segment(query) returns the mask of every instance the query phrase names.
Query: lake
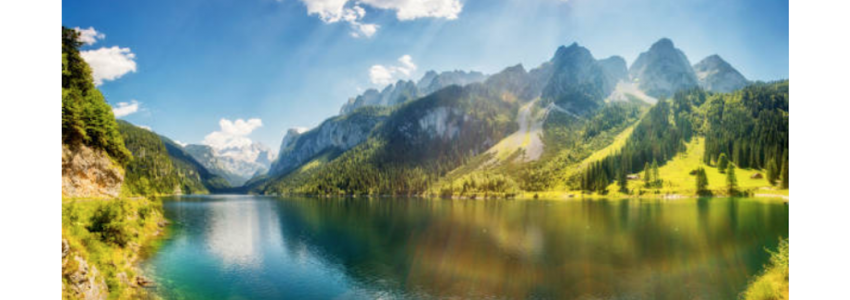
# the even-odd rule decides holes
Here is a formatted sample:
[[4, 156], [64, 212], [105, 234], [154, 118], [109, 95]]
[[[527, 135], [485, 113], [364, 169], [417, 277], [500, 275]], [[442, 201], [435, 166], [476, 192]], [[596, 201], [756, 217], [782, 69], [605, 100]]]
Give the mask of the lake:
[[449, 200], [405, 198], [349, 199], [212, 195], [163, 198], [164, 215], [172, 222], [168, 239], [141, 264], [145, 273], [157, 282], [156, 292], [168, 299], [379, 299], [483, 298], [496, 299], [736, 299], [770, 257], [764, 248], [775, 249], [780, 237], [788, 237], [789, 213], [788, 203], [743, 199], [622, 200], [565, 201]]

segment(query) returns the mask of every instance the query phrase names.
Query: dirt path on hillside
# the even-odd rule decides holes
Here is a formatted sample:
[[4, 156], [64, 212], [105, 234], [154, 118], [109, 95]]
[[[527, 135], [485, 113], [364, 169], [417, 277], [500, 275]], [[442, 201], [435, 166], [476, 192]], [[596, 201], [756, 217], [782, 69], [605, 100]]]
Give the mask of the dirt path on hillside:
[[517, 115], [516, 121], [519, 126], [518, 130], [502, 140], [494, 146], [490, 148], [487, 152], [493, 154], [493, 158], [485, 165], [491, 165], [497, 163], [506, 159], [518, 150], [523, 153], [515, 159], [516, 161], [523, 162], [535, 161], [543, 154], [544, 146], [541, 137], [543, 133], [542, 126], [549, 108], [538, 112], [538, 116], [535, 116], [532, 109], [540, 99], [536, 99], [521, 107]]

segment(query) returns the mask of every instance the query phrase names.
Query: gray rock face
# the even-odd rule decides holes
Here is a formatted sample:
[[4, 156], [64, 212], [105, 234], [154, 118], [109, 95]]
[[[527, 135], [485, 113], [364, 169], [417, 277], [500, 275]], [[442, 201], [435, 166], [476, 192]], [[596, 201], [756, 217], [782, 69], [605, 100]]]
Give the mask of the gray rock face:
[[62, 195], [66, 197], [118, 197], [124, 178], [124, 173], [121, 167], [114, 164], [107, 154], [103, 151], [98, 149], [94, 149], [84, 145], [63, 145], [62, 158]]
[[383, 113], [377, 113], [375, 109], [360, 109], [349, 114], [328, 119], [316, 128], [303, 133], [296, 130], [289, 130], [284, 138], [277, 158], [272, 164], [268, 174], [274, 176], [288, 173], [308, 161], [316, 155], [328, 149], [347, 150], [365, 141], [377, 124], [387, 118]]
[[742, 88], [748, 84], [748, 80], [733, 67], [719, 56], [715, 54], [707, 57], [695, 65], [693, 67], [700, 85], [703, 89], [711, 91], [728, 93]]
[[629, 71], [631, 78], [637, 81], [639, 88], [647, 94], [656, 98], [671, 97], [676, 91], [694, 88], [698, 86], [697, 77], [687, 58], [683, 52], [675, 47], [672, 41], [666, 38], [663, 38], [652, 45], [648, 51], [641, 53], [631, 67]]
[[62, 287], [63, 293], [71, 296], [76, 299], [96, 300], [106, 299], [108, 295], [108, 287], [95, 266], [89, 266], [86, 260], [79, 256], [70, 249], [67, 240], [62, 239], [62, 274], [64, 279]]
[[521, 64], [506, 68], [502, 71], [491, 76], [485, 81], [484, 85], [489, 87], [504, 97], [509, 94], [523, 101], [527, 101], [539, 96], [540, 92], [540, 89], [535, 89], [532, 83], [533, 79]]
[[205, 145], [190, 144], [183, 147], [186, 152], [205, 167], [208, 170], [212, 173], [222, 177], [229, 182], [231, 186], [240, 186], [249, 179], [247, 177], [231, 172], [233, 171], [227, 169], [225, 162], [221, 161], [212, 147]]
[[597, 61], [602, 68], [608, 81], [608, 82], [615, 84], [622, 80], [626, 82], [629, 78], [628, 70], [626, 62], [622, 57], [618, 56], [611, 56], [611, 57]]
[[350, 99], [340, 110], [341, 115], [347, 114], [360, 107], [369, 106], [389, 106], [405, 102], [419, 97], [419, 91], [416, 85], [413, 81], [406, 81], [399, 80], [395, 84], [391, 84], [386, 87], [380, 92], [374, 89], [368, 89], [361, 95]]
[[429, 94], [450, 85], [464, 85], [485, 80], [488, 77], [479, 72], [472, 71], [468, 72], [458, 70], [439, 73], [432, 70], [427, 72], [418, 82], [400, 80], [393, 84], [389, 85], [379, 92], [377, 89], [368, 89], [362, 94], [354, 98], [350, 98], [343, 106], [340, 110], [340, 115], [345, 115], [355, 110], [360, 107], [369, 106], [390, 106], [406, 102]]
[[472, 71], [468, 72], [460, 70], [456, 70], [454, 71], [445, 71], [438, 74], [434, 71], [430, 71], [416, 84], [421, 96], [424, 96], [451, 85], [456, 85], [463, 86], [471, 83], [482, 82], [488, 77], [480, 72]]
[[[269, 147], [257, 142], [239, 147], [232, 147], [220, 149], [213, 148], [215, 157], [222, 165], [224, 170], [237, 175], [243, 178], [249, 179], [259, 173], [264, 173], [268, 171], [272, 160], [274, 159], [274, 155]], [[241, 185], [244, 181], [237, 185]]]
[[553, 101], [561, 107], [579, 114], [597, 107], [613, 90], [616, 83], [610, 82], [606, 73], [601, 65], [586, 48], [579, 46], [576, 42], [568, 47], [560, 46], [552, 60], [552, 74], [542, 93], [542, 98]]

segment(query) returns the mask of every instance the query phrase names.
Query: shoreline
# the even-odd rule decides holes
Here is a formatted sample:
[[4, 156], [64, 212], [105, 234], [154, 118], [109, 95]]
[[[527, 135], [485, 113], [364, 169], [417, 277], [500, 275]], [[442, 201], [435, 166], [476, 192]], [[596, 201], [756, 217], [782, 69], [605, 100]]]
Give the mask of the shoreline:
[[[702, 195], [675, 193], [668, 193], [660, 194], [649, 193], [641, 195], [625, 195], [614, 193], [609, 195], [585, 194], [578, 192], [524, 192], [518, 195], [512, 195], [508, 196], [487, 194], [483, 195], [461, 196], [455, 196], [447, 197], [434, 194], [402, 195], [358, 195], [350, 194], [346, 195], [330, 194], [302, 194], [296, 193], [274, 194], [254, 194], [248, 193], [244, 195], [270, 196], [274, 197], [289, 196], [315, 198], [414, 198], [435, 199], [458, 200], [548, 200], [552, 201], [573, 200], [667, 200], [690, 199], [729, 198], [752, 198], [765, 200], [789, 202], [789, 195], [766, 193], [753, 193], [741, 196], [733, 196], [721, 194], [711, 195]], [[221, 195], [232, 195], [230, 194], [218, 194]]]
[[[63, 215], [62, 236], [63, 246], [63, 294], [72, 297], [96, 297], [101, 294], [122, 298], [155, 297], [156, 292], [148, 288], [157, 286], [155, 281], [151, 280], [151, 275], [142, 268], [142, 263], [156, 253], [162, 242], [169, 236], [171, 223], [164, 215], [160, 202], [154, 198], [140, 197], [93, 198], [89, 197], [62, 197]], [[121, 236], [110, 235], [110, 240], [99, 236], [100, 232], [91, 229], [92, 222], [103, 222], [121, 226], [115, 229]], [[86, 288], [67, 278], [85, 278], [91, 288]], [[76, 265], [67, 263], [71, 258], [86, 266], [79, 272]], [[108, 215], [112, 220], [93, 220]], [[102, 215], [103, 210], [115, 213]]]

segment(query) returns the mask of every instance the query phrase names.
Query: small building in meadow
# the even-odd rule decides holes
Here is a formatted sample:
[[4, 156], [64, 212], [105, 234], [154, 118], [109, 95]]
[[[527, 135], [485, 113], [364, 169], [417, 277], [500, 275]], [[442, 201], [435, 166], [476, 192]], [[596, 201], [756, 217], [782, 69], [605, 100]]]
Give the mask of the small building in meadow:
[[763, 177], [764, 176], [760, 173], [756, 173], [754, 174], [749, 178], [754, 179], [762, 179]]

